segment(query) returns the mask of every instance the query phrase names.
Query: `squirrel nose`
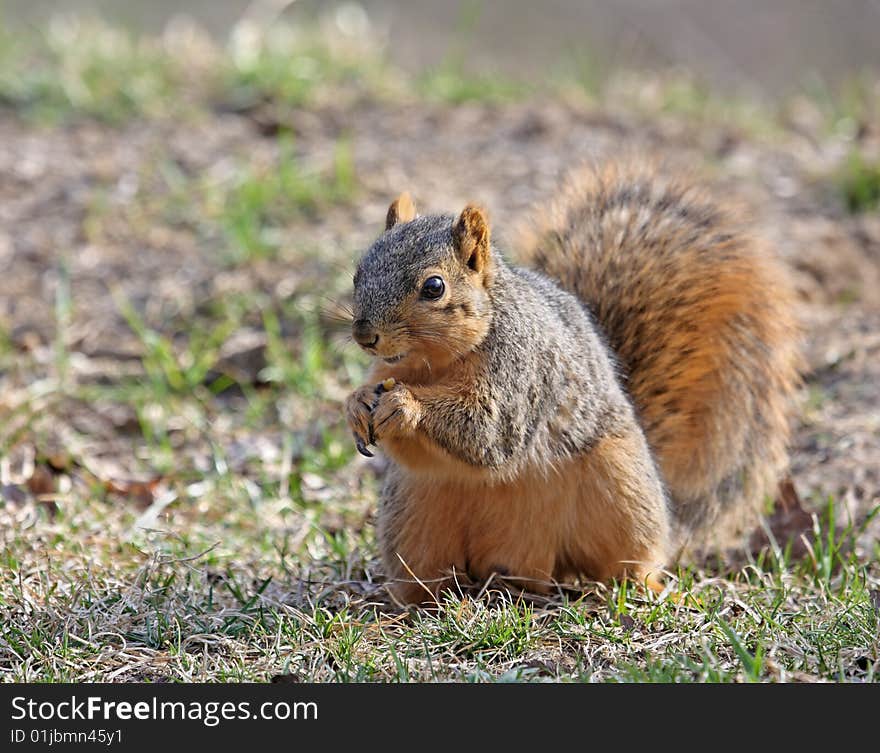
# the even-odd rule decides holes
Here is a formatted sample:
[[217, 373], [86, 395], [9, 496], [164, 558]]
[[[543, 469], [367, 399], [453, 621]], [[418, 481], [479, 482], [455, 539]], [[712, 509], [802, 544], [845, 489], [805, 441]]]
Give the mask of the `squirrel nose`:
[[353, 336], [356, 342], [360, 345], [367, 348], [374, 348], [377, 344], [379, 340], [379, 335], [367, 320], [356, 320], [353, 325]]

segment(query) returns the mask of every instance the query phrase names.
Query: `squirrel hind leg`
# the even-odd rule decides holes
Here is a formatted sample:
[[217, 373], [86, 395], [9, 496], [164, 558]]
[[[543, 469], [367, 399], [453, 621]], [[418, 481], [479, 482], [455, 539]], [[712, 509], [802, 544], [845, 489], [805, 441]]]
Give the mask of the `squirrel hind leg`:
[[662, 573], [658, 571], [650, 571], [646, 573], [641, 581], [644, 584], [645, 588], [659, 595], [665, 591], [667, 587], [664, 582]]
[[673, 603], [678, 605], [684, 603], [686, 595], [678, 591], [670, 590], [669, 586], [664, 582], [663, 573], [657, 570], [646, 573], [640, 583], [644, 586], [646, 590], [652, 592], [658, 597], [664, 597], [668, 599]]

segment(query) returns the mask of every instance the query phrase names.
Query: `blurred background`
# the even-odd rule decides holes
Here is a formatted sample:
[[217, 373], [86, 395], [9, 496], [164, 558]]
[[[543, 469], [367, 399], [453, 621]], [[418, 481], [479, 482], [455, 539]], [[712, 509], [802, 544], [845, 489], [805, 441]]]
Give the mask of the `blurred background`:
[[[292, 21], [345, 7], [354, 19], [363, 13], [379, 31], [389, 57], [398, 66], [420, 70], [440, 64], [467, 33], [467, 68], [474, 70], [491, 70], [540, 82], [551, 69], [573, 65], [584, 55], [604, 70], [679, 67], [693, 70], [713, 84], [772, 96], [791, 93], [813, 80], [833, 87], [856, 72], [880, 66], [880, 4], [875, 0], [775, 0], [769, 3], [758, 0], [618, 0], [546, 0], [540, 3], [518, 0], [495, 1], [367, 0], [357, 5], [316, 0], [265, 3]], [[38, 26], [57, 11], [92, 14], [139, 31], [159, 32], [172, 17], [185, 14], [222, 39], [252, 3], [242, 0], [168, 0], [121, 2], [110, 0], [4, 0], [6, 21], [16, 26]]]

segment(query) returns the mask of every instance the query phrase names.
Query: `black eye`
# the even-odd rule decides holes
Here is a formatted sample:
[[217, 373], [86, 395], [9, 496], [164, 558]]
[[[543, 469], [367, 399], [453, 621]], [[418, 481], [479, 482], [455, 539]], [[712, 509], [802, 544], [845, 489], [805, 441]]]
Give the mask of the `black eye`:
[[423, 284], [421, 294], [423, 298], [434, 300], [439, 298], [444, 294], [445, 286], [443, 279], [438, 276], [430, 276]]

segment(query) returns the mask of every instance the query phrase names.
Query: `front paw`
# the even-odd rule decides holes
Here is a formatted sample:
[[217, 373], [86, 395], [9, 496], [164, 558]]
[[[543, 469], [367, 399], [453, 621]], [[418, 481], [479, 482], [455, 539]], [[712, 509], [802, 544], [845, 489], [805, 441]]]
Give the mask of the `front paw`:
[[373, 457], [372, 453], [367, 449], [367, 445], [374, 443], [372, 424], [372, 417], [373, 403], [376, 397], [375, 392], [375, 385], [363, 386], [349, 395], [345, 403], [347, 421], [354, 437], [358, 452], [367, 457]]
[[389, 390], [379, 394], [372, 412], [372, 433], [373, 441], [378, 442], [383, 438], [410, 435], [416, 430], [421, 414], [421, 406], [409, 389], [402, 384], [397, 383]]

